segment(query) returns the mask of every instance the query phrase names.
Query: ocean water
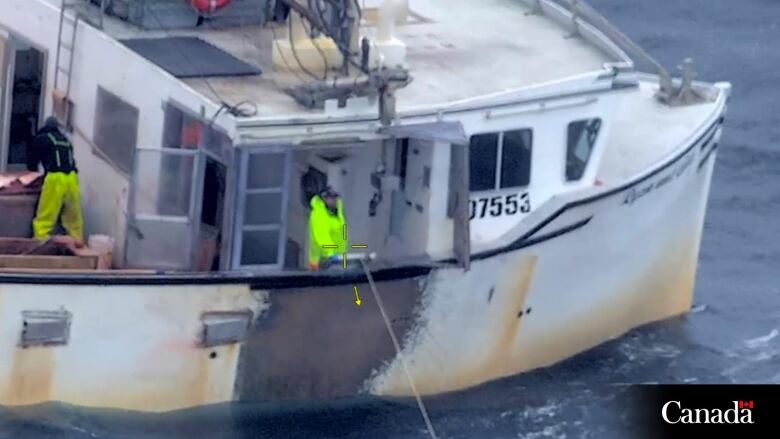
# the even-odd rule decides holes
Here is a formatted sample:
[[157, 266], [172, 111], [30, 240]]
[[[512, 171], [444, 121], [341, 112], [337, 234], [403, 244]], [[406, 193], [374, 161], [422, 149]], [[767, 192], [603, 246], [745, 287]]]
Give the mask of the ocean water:
[[[665, 65], [674, 69], [687, 56], [693, 57], [700, 78], [712, 81], [729, 80], [734, 88], [718, 158], [705, 228], [693, 311], [687, 316], [646, 326], [553, 367], [490, 383], [464, 392], [426, 399], [433, 424], [440, 438], [623, 438], [632, 436], [620, 397], [630, 383], [780, 383], [780, 286], [776, 272], [780, 264], [780, 91], [778, 84], [780, 60], [780, 0], [590, 0], [593, 5]], [[428, 436], [414, 401], [360, 398], [322, 406], [224, 405], [161, 415], [141, 415], [107, 411], [89, 411], [58, 404], [11, 410], [0, 408], [0, 438], [300, 438], [424, 438]]]

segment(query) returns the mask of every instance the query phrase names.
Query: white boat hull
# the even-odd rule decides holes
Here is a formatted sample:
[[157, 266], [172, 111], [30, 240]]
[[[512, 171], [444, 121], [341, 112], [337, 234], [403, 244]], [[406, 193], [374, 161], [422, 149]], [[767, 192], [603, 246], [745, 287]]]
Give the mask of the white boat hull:
[[[351, 281], [331, 280], [320, 285], [314, 277], [294, 279], [298, 286], [271, 279], [211, 278], [167, 281], [155, 276], [133, 279], [19, 275], [0, 275], [0, 405], [25, 405], [57, 400], [78, 405], [148, 411], [164, 411], [238, 400], [262, 401], [328, 399], [368, 392], [379, 395], [410, 396], [411, 388], [400, 361], [405, 360], [417, 387], [424, 395], [457, 390], [560, 361], [640, 325], [686, 312], [691, 306], [700, 240], [720, 127], [715, 120], [693, 143], [680, 147], [669, 159], [624, 185], [556, 199], [528, 219], [535, 222], [505, 249], [475, 254], [471, 269], [407, 269], [376, 276], [396, 332], [404, 334], [403, 357], [396, 354], [367, 285], [361, 286], [363, 307], [354, 306]], [[61, 346], [24, 347], [20, 345], [24, 311], [62, 309], [73, 314], [69, 340]], [[254, 318], [246, 340], [208, 348], [198, 344], [203, 312], [252, 310]], [[279, 286], [263, 287], [263, 282], [277, 282]]]
[[[526, 240], [534, 245], [473, 262], [469, 273], [454, 269], [434, 272], [423, 296], [417, 324], [404, 342], [403, 355], [419, 392], [429, 394], [455, 390], [552, 364], [620, 335], [642, 324], [686, 313], [691, 307], [704, 219], [720, 128], [716, 126], [700, 137], [694, 145], [685, 145], [676, 152], [678, 156], [659, 167], [654, 175], [618, 190], [585, 199], [573, 199], [566, 203], [569, 207]], [[382, 395], [411, 395], [411, 389], [398, 356], [369, 382], [370, 391]]]

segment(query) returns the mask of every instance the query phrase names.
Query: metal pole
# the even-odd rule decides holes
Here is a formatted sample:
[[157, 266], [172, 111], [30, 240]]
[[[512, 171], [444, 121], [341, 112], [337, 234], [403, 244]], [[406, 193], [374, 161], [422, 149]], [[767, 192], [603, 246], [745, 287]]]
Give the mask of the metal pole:
[[105, 12], [108, 0], [101, 0], [100, 11], [99, 26], [101, 30], [103, 29], [104, 17]]

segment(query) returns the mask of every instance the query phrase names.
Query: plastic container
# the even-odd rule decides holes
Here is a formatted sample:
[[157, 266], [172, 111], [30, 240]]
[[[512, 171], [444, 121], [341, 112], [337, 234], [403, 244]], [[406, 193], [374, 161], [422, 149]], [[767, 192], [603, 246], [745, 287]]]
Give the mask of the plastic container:
[[113, 261], [113, 253], [115, 245], [115, 239], [106, 235], [89, 235], [87, 246], [98, 255], [98, 265], [97, 269], [111, 269]]

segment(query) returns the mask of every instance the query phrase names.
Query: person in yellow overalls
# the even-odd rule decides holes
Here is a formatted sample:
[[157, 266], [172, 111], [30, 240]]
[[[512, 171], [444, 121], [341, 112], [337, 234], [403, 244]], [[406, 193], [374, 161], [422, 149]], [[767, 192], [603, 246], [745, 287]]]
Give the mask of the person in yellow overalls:
[[27, 151], [27, 168], [31, 171], [38, 171], [38, 165], [42, 164], [45, 174], [44, 181], [38, 204], [36, 216], [33, 222], [33, 230], [35, 238], [42, 241], [48, 240], [51, 236], [61, 214], [62, 224], [68, 235], [74, 239], [77, 246], [83, 246], [83, 218], [81, 205], [79, 180], [73, 152], [73, 146], [66, 136], [61, 132], [56, 118], [48, 117], [42, 129], [37, 133]]
[[336, 191], [329, 187], [319, 195], [315, 195], [310, 202], [311, 209], [309, 225], [310, 230], [309, 249], [309, 269], [313, 271], [328, 267], [333, 257], [342, 254], [346, 251], [347, 244], [345, 227], [346, 223], [343, 202]]

